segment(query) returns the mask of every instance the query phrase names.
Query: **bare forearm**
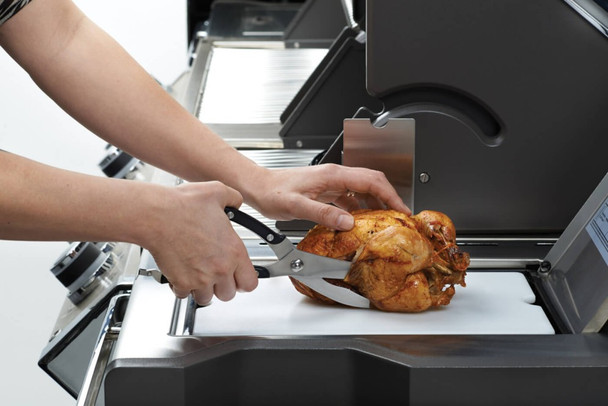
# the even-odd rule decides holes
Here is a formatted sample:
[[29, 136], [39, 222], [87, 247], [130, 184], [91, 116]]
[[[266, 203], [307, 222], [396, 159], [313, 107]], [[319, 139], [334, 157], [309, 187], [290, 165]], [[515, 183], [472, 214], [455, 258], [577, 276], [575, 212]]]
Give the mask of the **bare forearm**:
[[[239, 191], [243, 199], [266, 216], [279, 219], [301, 218], [313, 220], [335, 228], [350, 228], [354, 219], [342, 209], [358, 207], [361, 202], [373, 207], [386, 206], [406, 212], [410, 211], [382, 173], [356, 168], [328, 165], [280, 171], [271, 171], [257, 166], [227, 144], [175, 101], [114, 41], [90, 21], [68, 0], [45, 0], [33, 2], [0, 27], [0, 43], [30, 74], [45, 91], [70, 114], [102, 138], [145, 161], [188, 180], [218, 180]], [[337, 207], [325, 203], [334, 203]]]
[[78, 174], [46, 166], [0, 150], [0, 239], [128, 242], [138, 244], [151, 252], [160, 268], [172, 284], [174, 292], [181, 298], [192, 292], [200, 304], [208, 303], [214, 295], [223, 300], [230, 300], [238, 290], [251, 291], [257, 284], [257, 278], [245, 249], [224, 213], [225, 206], [240, 206], [242, 199], [239, 193], [218, 182], [191, 183], [177, 187], [168, 187], [142, 182], [112, 179]]
[[46, 166], [6, 152], [0, 152], [0, 239], [33, 240], [85, 241], [116, 241], [141, 242], [137, 211], [144, 211], [142, 202], [150, 206], [153, 202], [141, 200], [153, 185], [140, 185], [135, 182], [109, 179], [79, 174]]
[[223, 300], [230, 300], [237, 290], [251, 291], [257, 284], [257, 278], [245, 247], [223, 211], [226, 206], [240, 207], [244, 199], [267, 216], [279, 219], [303, 218], [319, 222], [331, 228], [350, 229], [354, 220], [344, 209], [358, 207], [360, 201], [379, 207], [387, 206], [404, 211], [409, 211], [382, 173], [359, 168], [326, 165], [278, 171], [270, 171], [257, 166], [227, 144], [175, 101], [113, 40], [84, 16], [70, 0], [38, 0], [30, 3], [0, 27], [0, 44], [32, 77], [43, 90], [71, 115], [102, 138], [150, 164], [192, 181], [217, 180], [222, 182], [193, 182], [174, 187], [82, 175], [53, 168], [0, 151], [0, 238], [38, 240], [131, 242], [148, 249], [171, 284], [177, 297], [184, 297], [191, 292], [199, 304], [207, 303], [213, 295]]
[[[31, 3], [13, 19], [22, 19], [18, 34], [7, 35], [12, 40], [2, 42], [11, 54], [30, 74], [42, 89], [71, 115], [95, 133], [111, 143], [147, 162], [189, 180], [219, 180], [243, 191], [258, 172], [263, 171], [228, 145], [176, 102], [113, 40], [87, 18], [70, 2], [60, 0]], [[55, 13], [59, 18], [32, 18], [26, 13]], [[47, 43], [41, 43], [41, 38], [49, 38]], [[52, 6], [53, 2], [63, 7]]]

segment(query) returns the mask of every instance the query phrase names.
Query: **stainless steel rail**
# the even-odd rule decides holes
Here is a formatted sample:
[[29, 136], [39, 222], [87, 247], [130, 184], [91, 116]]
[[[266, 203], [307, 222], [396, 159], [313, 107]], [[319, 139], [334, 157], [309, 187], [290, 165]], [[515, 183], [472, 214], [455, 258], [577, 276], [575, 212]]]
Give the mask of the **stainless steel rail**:
[[96, 404], [106, 368], [108, 362], [115, 343], [120, 332], [121, 320], [118, 319], [116, 313], [121, 301], [128, 300], [130, 293], [123, 293], [115, 296], [111, 299], [102, 328], [83, 382], [83, 384], [77, 400], [77, 406], [93, 406]]

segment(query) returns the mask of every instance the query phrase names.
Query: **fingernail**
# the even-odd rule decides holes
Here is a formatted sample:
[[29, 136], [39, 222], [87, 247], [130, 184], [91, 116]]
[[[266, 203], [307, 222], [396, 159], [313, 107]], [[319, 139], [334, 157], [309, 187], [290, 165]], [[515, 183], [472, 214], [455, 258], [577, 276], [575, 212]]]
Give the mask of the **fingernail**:
[[343, 215], [339, 215], [337, 222], [337, 228], [341, 229], [342, 230], [349, 230], [353, 228], [354, 226], [354, 219], [351, 215], [341, 214]]

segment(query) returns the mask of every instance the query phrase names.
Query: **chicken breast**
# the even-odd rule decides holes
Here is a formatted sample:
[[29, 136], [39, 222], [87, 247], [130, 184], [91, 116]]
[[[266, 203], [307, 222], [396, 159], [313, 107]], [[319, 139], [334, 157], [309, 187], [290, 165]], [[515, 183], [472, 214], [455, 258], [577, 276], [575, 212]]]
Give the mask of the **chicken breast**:
[[[469, 256], [458, 248], [455, 242], [456, 232], [453, 223], [445, 214], [434, 211], [424, 211], [412, 217], [393, 210], [360, 210], [353, 213], [355, 224], [351, 231], [337, 231], [318, 225], [311, 229], [298, 245], [298, 249], [320, 255], [351, 261], [353, 265], [344, 280], [328, 279], [332, 284], [353, 290], [369, 299], [373, 306], [383, 311], [404, 312], [421, 312], [431, 307], [449, 304], [455, 292], [454, 285], [466, 286], [464, 279], [469, 262]], [[300, 293], [326, 303], [335, 303], [293, 279], [292, 283]]]

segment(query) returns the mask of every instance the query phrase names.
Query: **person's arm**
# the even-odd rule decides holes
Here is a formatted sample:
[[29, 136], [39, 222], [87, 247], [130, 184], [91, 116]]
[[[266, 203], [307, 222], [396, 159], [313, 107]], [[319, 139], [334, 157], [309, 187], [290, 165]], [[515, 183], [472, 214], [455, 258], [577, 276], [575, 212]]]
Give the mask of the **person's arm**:
[[0, 28], [0, 43], [30, 74], [42, 89], [70, 114], [102, 138], [144, 161], [191, 181], [218, 180], [240, 191], [246, 202], [267, 216], [284, 219], [293, 218], [306, 218], [334, 228], [345, 229], [352, 227], [352, 217], [342, 209], [325, 203], [334, 203], [345, 208], [355, 207], [357, 200], [346, 196], [347, 190], [358, 192], [358, 197], [379, 207], [387, 206], [405, 212], [409, 210], [383, 175], [379, 172], [328, 165], [287, 171], [270, 171], [256, 165], [227, 144], [175, 101], [113, 40], [93, 23], [69, 0], [39, 0], [31, 3]]
[[[87, 18], [68, 0], [35, 0], [0, 27], [0, 44], [64, 110], [105, 140], [146, 162], [194, 182], [177, 188], [168, 188], [150, 184], [89, 177], [47, 167], [0, 151], [0, 212], [1, 238], [16, 239], [86, 241], [121, 241], [132, 242], [150, 250], [160, 268], [170, 281], [177, 296], [183, 297], [192, 291], [198, 303], [207, 303], [213, 294], [226, 301], [238, 290], [252, 290], [258, 283], [245, 249], [223, 212], [225, 205], [238, 206], [243, 199], [267, 216], [283, 219], [304, 218], [335, 228], [348, 229], [353, 225], [352, 217], [341, 208], [325, 203], [333, 203], [344, 208], [356, 208], [359, 197], [372, 206], [386, 206], [405, 211], [409, 211], [383, 175], [375, 171], [331, 165], [276, 171], [267, 170], [256, 165], [227, 144], [175, 101], [114, 41]], [[348, 197], [348, 190], [358, 192], [357, 197]], [[205, 180], [218, 180], [223, 182], [197, 183]]]
[[231, 179], [234, 186], [238, 186], [262, 170], [232, 148], [183, 108], [117, 43], [90, 20], [70, 0], [33, 1], [0, 28], [0, 45], [28, 72], [38, 85], [44, 91], [67, 112], [94, 133], [116, 146], [146, 162], [192, 181]]
[[160, 268], [171, 283], [176, 296], [185, 297], [192, 291], [197, 301], [202, 304], [208, 303], [214, 294], [221, 300], [230, 300], [237, 290], [252, 291], [257, 285], [257, 277], [240, 238], [233, 230], [223, 209], [227, 206], [239, 207], [243, 199], [238, 192], [218, 182], [193, 183], [175, 187], [166, 187], [149, 183], [84, 175], [47, 166], [0, 150], [0, 239], [63, 241], [117, 241], [134, 243], [150, 250]]

